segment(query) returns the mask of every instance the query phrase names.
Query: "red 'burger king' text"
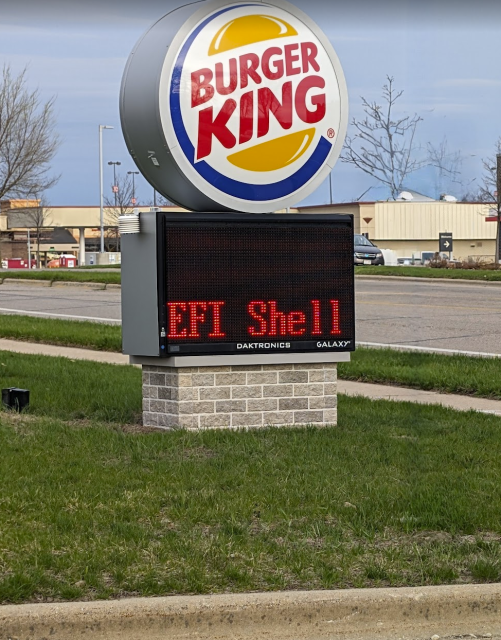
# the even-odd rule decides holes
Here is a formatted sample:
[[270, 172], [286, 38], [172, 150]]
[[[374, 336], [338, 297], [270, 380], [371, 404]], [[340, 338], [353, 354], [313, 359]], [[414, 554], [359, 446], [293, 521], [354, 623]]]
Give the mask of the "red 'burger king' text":
[[[313, 42], [287, 44], [283, 47], [271, 46], [260, 56], [254, 53], [248, 53], [230, 59], [224, 64], [218, 61], [213, 68], [203, 68], [191, 73], [191, 107], [195, 108], [210, 102], [216, 95], [229, 96], [239, 89], [250, 88], [240, 96], [239, 102], [233, 98], [227, 98], [220, 110], [215, 113], [214, 106], [209, 105], [198, 112], [198, 139], [196, 159], [200, 160], [210, 155], [214, 136], [226, 150], [250, 141], [253, 137], [257, 118], [257, 139], [266, 136], [270, 128], [270, 114], [272, 113], [282, 128], [286, 130], [292, 127], [295, 115], [306, 124], [316, 124], [326, 116], [325, 79], [319, 75], [320, 66], [317, 60], [318, 48]], [[260, 85], [265, 81], [277, 81], [301, 74], [305, 75], [294, 90], [293, 80], [283, 81], [279, 92], [272, 91], [267, 85], [253, 90], [252, 85]], [[228, 127], [230, 120], [239, 118], [238, 139]]]

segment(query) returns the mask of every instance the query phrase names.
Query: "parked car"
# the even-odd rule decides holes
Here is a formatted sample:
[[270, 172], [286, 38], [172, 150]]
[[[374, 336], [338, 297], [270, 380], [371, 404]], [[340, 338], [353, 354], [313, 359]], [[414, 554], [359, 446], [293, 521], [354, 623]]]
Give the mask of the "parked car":
[[382, 251], [363, 235], [355, 234], [354, 239], [354, 265], [384, 265], [384, 257]]

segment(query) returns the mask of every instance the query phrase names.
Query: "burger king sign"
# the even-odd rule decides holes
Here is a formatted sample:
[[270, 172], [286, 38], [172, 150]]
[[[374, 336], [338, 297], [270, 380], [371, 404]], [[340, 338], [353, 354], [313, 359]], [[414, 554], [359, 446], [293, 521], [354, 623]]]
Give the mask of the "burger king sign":
[[327, 38], [305, 14], [283, 0], [242, 2], [201, 2], [182, 7], [163, 17], [143, 36], [129, 58], [122, 83], [120, 103], [122, 126], [128, 147], [138, 167], [152, 186], [170, 200], [194, 211], [232, 211], [263, 213], [294, 205], [318, 187], [328, 175], [341, 151], [347, 124], [347, 92], [340, 63]]

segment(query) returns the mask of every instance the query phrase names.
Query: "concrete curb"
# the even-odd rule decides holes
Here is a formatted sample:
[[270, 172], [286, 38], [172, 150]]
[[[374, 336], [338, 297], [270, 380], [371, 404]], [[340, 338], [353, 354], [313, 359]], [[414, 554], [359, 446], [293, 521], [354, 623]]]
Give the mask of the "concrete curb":
[[394, 276], [386, 275], [388, 276], [378, 275], [360, 275], [359, 274], [355, 275], [355, 280], [362, 280], [362, 279], [383, 281], [385, 280], [410, 281], [432, 283], [451, 283], [456, 284], [479, 285], [488, 285], [501, 286], [501, 281], [487, 281], [479, 280], [444, 278], [433, 278], [409, 276]]
[[107, 283], [85, 282], [60, 281], [29, 279], [6, 278], [0, 279], [0, 284], [18, 284], [31, 286], [52, 287], [83, 287], [98, 290], [116, 289], [121, 290], [121, 284]]
[[92, 640], [185, 640], [193, 638], [200, 640], [259, 640], [272, 638], [276, 640], [371, 640], [375, 638], [424, 640], [436, 635], [442, 638], [472, 634], [477, 637], [501, 638], [501, 584], [343, 590], [329, 591], [256, 593], [231, 595], [180, 596], [53, 604], [6, 605], [0, 608], [0, 640], [45, 640], [66, 640], [77, 636]]
[[82, 282], [60, 281], [52, 281], [52, 287], [66, 287], [79, 286], [89, 288], [95, 290], [104, 290], [108, 287], [106, 283]]
[[16, 284], [20, 283], [27, 286], [39, 286], [52, 287], [52, 281], [48, 280], [39, 280], [8, 278], [3, 278], [2, 284]]

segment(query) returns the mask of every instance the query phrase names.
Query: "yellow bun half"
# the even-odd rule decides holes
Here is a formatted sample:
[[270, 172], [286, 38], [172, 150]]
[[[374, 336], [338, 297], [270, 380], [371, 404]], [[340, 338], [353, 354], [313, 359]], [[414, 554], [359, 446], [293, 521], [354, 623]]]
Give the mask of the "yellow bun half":
[[248, 171], [263, 172], [267, 172], [277, 170], [285, 167], [291, 164], [301, 157], [307, 150], [313, 140], [315, 133], [315, 128], [305, 130], [287, 135], [254, 146], [232, 154], [227, 157], [228, 161], [235, 166]]
[[217, 33], [213, 39], [209, 48], [208, 55], [213, 55], [258, 42], [291, 36], [298, 35], [297, 31], [288, 23], [278, 18], [266, 15], [249, 15], [236, 18], [223, 26]]

